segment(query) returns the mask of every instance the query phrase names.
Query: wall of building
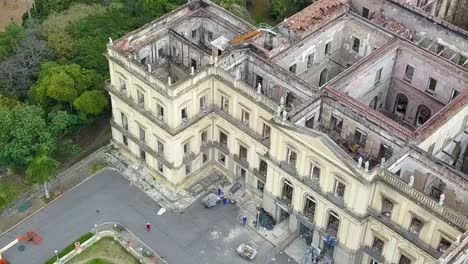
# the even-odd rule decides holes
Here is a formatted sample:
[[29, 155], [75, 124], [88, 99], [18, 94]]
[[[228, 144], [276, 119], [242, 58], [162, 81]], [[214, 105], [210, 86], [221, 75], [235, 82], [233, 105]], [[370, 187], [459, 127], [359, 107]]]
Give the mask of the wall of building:
[[352, 9], [359, 14], [362, 14], [363, 7], [368, 8], [371, 14], [383, 14], [385, 17], [394, 19], [413, 31], [420, 32], [424, 32], [428, 38], [435, 40], [440, 39], [442, 42], [447, 43], [457, 50], [463, 52], [468, 52], [468, 43], [466, 40], [467, 36], [464, 36], [444, 26], [434, 22], [424, 18], [424, 17], [409, 10], [390, 1], [358, 0], [352, 0], [351, 3]]
[[410, 65], [415, 68], [413, 77], [410, 84], [417, 89], [426, 93], [430, 76], [438, 81], [434, 94], [427, 94], [445, 104], [449, 102], [452, 92], [452, 88], [462, 92], [468, 88], [468, 74], [467, 72], [445, 62], [433, 55], [425, 52], [420, 52], [418, 48], [410, 49], [405, 47], [401, 49], [396, 60], [394, 77], [399, 79], [404, 80], [406, 66]]

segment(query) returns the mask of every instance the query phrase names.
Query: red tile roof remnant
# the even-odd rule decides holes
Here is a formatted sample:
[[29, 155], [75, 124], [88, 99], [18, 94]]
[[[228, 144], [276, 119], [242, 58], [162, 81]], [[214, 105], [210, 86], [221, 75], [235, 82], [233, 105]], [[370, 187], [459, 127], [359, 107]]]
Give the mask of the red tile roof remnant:
[[412, 37], [412, 32], [402, 24], [390, 18], [387, 18], [382, 15], [381, 15], [371, 18], [371, 21], [376, 24], [389, 30], [399, 35], [404, 38], [409, 39]]
[[331, 98], [349, 107], [354, 110], [359, 112], [367, 116], [377, 120], [380, 122], [393, 129], [394, 131], [399, 133], [406, 137], [411, 138], [415, 136], [414, 132], [400, 125], [388, 117], [376, 111], [360, 102], [348, 95], [340, 91], [333, 88], [334, 87], [327, 86], [325, 89], [326, 94]]
[[460, 110], [468, 104], [468, 91], [466, 91], [457, 97], [451, 102], [445, 106], [437, 113], [430, 118], [424, 125], [420, 127], [415, 131], [417, 135], [423, 139], [436, 129], [444, 125], [446, 121], [456, 114]]
[[338, 10], [342, 9], [346, 4], [347, 0], [320, 0], [310, 5], [301, 11], [290, 17], [285, 21], [283, 25], [287, 28], [293, 30], [297, 30], [304, 31], [311, 27], [311, 26], [328, 18]]
[[114, 47], [120, 50], [125, 51], [129, 48], [129, 39], [127, 38], [125, 38], [121, 40], [114, 44]]

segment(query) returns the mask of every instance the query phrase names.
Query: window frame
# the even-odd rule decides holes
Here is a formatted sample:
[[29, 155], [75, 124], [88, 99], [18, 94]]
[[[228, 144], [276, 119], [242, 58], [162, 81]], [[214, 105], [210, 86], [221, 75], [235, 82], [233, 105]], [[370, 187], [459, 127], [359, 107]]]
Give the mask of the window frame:
[[[432, 77], [429, 77], [428, 84], [427, 82], [426, 92], [432, 95], [433, 94], [435, 94], [438, 82], [438, 80]], [[433, 89], [430, 89], [433, 82], [434, 82], [434, 84]]]
[[[411, 84], [412, 83], [412, 79], [414, 78], [415, 67], [410, 64], [406, 64], [405, 70], [404, 72], [403, 79], [407, 82]], [[411, 71], [411, 76], [408, 76], [408, 71], [411, 69], [412, 73]]]

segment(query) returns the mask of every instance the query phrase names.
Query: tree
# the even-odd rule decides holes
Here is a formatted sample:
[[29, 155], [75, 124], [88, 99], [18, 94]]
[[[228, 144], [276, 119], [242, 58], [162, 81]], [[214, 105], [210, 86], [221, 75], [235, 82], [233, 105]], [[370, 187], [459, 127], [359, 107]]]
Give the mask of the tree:
[[67, 103], [71, 104], [79, 95], [85, 91], [90, 90], [102, 89], [104, 83], [103, 78], [101, 75], [95, 73], [94, 71], [85, 69], [76, 64], [62, 65], [52, 62], [42, 64], [38, 82], [30, 89], [29, 96], [32, 101], [40, 104], [45, 107], [50, 106], [54, 106], [61, 103]]
[[19, 26], [12, 22], [11, 23], [7, 25], [4, 32], [0, 32], [0, 60], [1, 60], [10, 55], [17, 46], [21, 40], [24, 35], [24, 33], [23, 29]]
[[73, 54], [74, 40], [66, 30], [69, 26], [86, 17], [92, 15], [103, 14], [106, 10], [106, 8], [100, 5], [88, 5], [79, 3], [62, 12], [50, 14], [47, 18], [41, 25], [41, 31], [47, 39], [49, 45], [61, 59], [70, 59]]
[[106, 46], [110, 38], [116, 39], [150, 21], [156, 17], [147, 16], [143, 15], [133, 16], [129, 14], [122, 8], [111, 7], [104, 14], [92, 15], [88, 16], [78, 21], [69, 27], [68, 31], [74, 40], [74, 52], [71, 61], [85, 68], [93, 70], [103, 75], [108, 75], [108, 60], [102, 55], [106, 50]]
[[108, 104], [108, 100], [104, 94], [100, 91], [96, 90], [91, 90], [93, 91], [87, 91], [82, 94], [74, 101], [73, 106], [80, 112], [87, 114], [95, 115], [101, 113], [105, 108]]
[[288, 2], [285, 0], [271, 0], [268, 6], [268, 10], [270, 14], [274, 17], [278, 19], [280, 19], [284, 18], [288, 7]]
[[47, 184], [49, 180], [52, 176], [56, 176], [58, 174], [59, 168], [60, 163], [49, 156], [49, 152], [46, 146], [41, 145], [38, 150], [36, 156], [30, 161], [26, 170], [26, 176], [28, 180], [39, 183], [43, 184], [46, 200], [50, 197], [48, 189]]
[[57, 144], [57, 140], [49, 130], [44, 111], [40, 106], [18, 105], [12, 108], [0, 108], [0, 166], [15, 168], [24, 168], [35, 155], [40, 146], [44, 146], [51, 151], [55, 150]]
[[14, 50], [13, 54], [0, 63], [0, 92], [8, 96], [23, 98], [32, 84], [33, 84], [39, 72], [40, 66], [43, 62], [52, 57], [52, 52], [44, 39], [43, 41], [38, 25], [33, 21], [29, 21], [24, 32], [24, 36]]

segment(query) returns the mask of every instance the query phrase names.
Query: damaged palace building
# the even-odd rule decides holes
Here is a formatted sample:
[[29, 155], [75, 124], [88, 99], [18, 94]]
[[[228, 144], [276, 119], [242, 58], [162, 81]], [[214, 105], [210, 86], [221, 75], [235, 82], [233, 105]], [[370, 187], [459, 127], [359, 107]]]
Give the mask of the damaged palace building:
[[192, 0], [172, 12], [117, 40], [110, 41], [106, 55], [109, 61], [111, 79], [107, 89], [111, 96], [113, 116], [111, 123], [114, 146], [128, 159], [145, 164], [149, 173], [174, 191], [183, 190], [214, 173], [221, 174], [236, 183], [276, 220], [277, 234], [283, 245], [308, 238], [312, 245], [321, 249], [320, 263], [396, 263], [400, 264], [467, 263], [468, 195], [468, 32], [444, 22], [432, 20], [392, 0], [319, 0], [274, 27], [252, 25], [207, 0]]

